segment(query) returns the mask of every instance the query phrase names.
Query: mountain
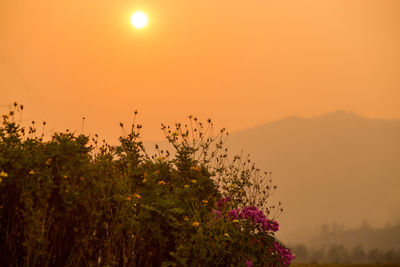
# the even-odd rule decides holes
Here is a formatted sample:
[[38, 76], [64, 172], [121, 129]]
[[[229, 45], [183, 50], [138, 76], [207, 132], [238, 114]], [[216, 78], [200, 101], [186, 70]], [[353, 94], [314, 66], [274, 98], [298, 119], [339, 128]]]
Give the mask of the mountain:
[[364, 221], [380, 226], [388, 222], [400, 222], [400, 120], [367, 119], [351, 113], [340, 111], [313, 118], [289, 117], [278, 121], [232, 133], [227, 143], [228, 148], [234, 152], [243, 151], [250, 154], [252, 159], [261, 169], [272, 171], [272, 176], [279, 189], [274, 197], [284, 203], [285, 210], [278, 220], [281, 224], [280, 237], [283, 241], [294, 242], [304, 239], [316, 233], [322, 224], [339, 224], [345, 227], [358, 227]]
[[[387, 223], [400, 223], [400, 120], [367, 119], [352, 113], [339, 111], [314, 118], [289, 117], [277, 121], [231, 133], [226, 145], [231, 153], [247, 152], [260, 169], [272, 172], [272, 178], [278, 188], [271, 200], [284, 203], [284, 211], [277, 220], [281, 225], [278, 237], [288, 243], [306, 243], [319, 235], [323, 225], [338, 225], [345, 229], [355, 229], [367, 222], [373, 227], [382, 227]], [[146, 147], [153, 149], [155, 142], [146, 142]], [[160, 147], [167, 147], [165, 142], [159, 142]]]

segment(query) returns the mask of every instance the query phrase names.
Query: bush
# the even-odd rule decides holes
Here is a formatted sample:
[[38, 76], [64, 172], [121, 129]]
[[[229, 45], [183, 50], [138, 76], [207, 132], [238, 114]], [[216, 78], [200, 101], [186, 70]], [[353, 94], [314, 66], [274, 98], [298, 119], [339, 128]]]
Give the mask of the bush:
[[278, 224], [264, 215], [271, 216], [277, 213], [265, 202], [274, 189], [267, 173], [262, 174], [247, 158], [236, 157], [229, 163], [226, 149], [222, 146], [227, 134], [223, 128], [217, 135], [212, 135], [213, 125], [210, 119], [205, 125], [191, 117], [188, 125], [176, 124], [174, 128], [162, 126], [167, 139], [173, 146], [175, 151], [173, 156], [167, 151], [159, 151], [156, 155], [148, 156], [139, 137], [140, 125], [133, 125], [127, 135], [124, 130], [118, 146], [111, 146], [105, 143], [98, 144], [97, 135], [90, 140], [89, 136], [67, 132], [56, 133], [48, 140], [44, 140], [43, 133], [39, 138], [34, 121], [28, 130], [15, 122], [15, 112], [23, 107], [15, 104], [13, 111], [3, 117], [0, 133], [0, 260], [6, 266], [221, 266], [287, 266], [294, 256], [275, 239], [274, 232], [278, 230]]

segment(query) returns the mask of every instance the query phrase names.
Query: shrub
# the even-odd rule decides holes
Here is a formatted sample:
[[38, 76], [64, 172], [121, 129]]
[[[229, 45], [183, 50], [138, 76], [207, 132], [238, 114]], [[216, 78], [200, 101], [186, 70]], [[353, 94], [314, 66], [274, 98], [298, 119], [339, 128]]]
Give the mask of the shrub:
[[140, 125], [133, 125], [128, 134], [124, 133], [118, 145], [98, 144], [97, 135], [90, 141], [89, 136], [67, 132], [56, 133], [47, 141], [42, 134], [39, 138], [34, 123], [28, 129], [15, 122], [15, 113], [20, 106], [16, 105], [13, 111], [3, 117], [0, 133], [0, 260], [6, 266], [116, 266], [287, 266], [294, 256], [275, 239], [274, 232], [278, 230], [278, 223], [266, 217], [275, 214], [271, 206], [266, 205], [266, 200], [274, 189], [269, 174], [262, 175], [250, 160], [237, 157], [228, 164], [227, 150], [222, 147], [227, 134], [224, 129], [213, 136], [213, 125], [210, 120], [204, 125], [195, 118], [190, 117], [188, 125], [176, 124], [173, 130], [168, 126], [161, 126], [167, 139], [174, 147], [174, 156], [168, 151], [159, 151], [156, 155], [148, 156], [139, 137]]

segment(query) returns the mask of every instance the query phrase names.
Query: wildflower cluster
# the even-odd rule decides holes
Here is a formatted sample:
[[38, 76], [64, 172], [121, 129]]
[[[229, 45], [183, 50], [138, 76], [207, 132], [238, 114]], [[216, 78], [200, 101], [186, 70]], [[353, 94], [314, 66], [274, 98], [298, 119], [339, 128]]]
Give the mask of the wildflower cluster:
[[[247, 258], [245, 262], [245, 266], [249, 266], [266, 264], [266, 266], [277, 264], [280, 266], [287, 266], [293, 261], [294, 255], [287, 248], [275, 241], [271, 243], [269, 242], [265, 243], [265, 240], [271, 237], [270, 233], [277, 232], [279, 229], [279, 225], [277, 221], [268, 218], [264, 215], [263, 211], [254, 206], [234, 207], [234, 203], [230, 197], [223, 197], [216, 203], [217, 209], [212, 210], [213, 215], [220, 221], [224, 219], [233, 222], [233, 224], [238, 226], [239, 232], [239, 239], [241, 234], [245, 235], [249, 238], [243, 238], [257, 250], [258, 260], [255, 259], [254, 254], [250, 253], [247, 254]], [[266, 258], [260, 258], [262, 256]]]
[[273, 234], [279, 227], [276, 221], [267, 218], [270, 210], [248, 196], [248, 192], [266, 197], [267, 193], [259, 190], [263, 184], [251, 179], [252, 171], [241, 170], [242, 176], [235, 172], [234, 165], [225, 166], [226, 152], [221, 145], [226, 135], [223, 129], [215, 137], [211, 120], [204, 124], [191, 116], [188, 125], [176, 124], [175, 129], [168, 126], [162, 128], [168, 141], [174, 146], [174, 156], [168, 151], [157, 148], [158, 154], [149, 156], [138, 136], [142, 126], [133, 124], [130, 131], [126, 131], [121, 123], [123, 135], [116, 146], [98, 143], [98, 134], [91, 138], [83, 134], [77, 136], [69, 131], [46, 137], [43, 130], [38, 136], [34, 121], [27, 132], [16, 120], [16, 111], [22, 111], [23, 106], [14, 105], [14, 110], [4, 117], [0, 129], [0, 252], [0, 262], [13, 266], [187, 266], [283, 266], [291, 263], [290, 252], [277, 242]]
[[288, 265], [294, 260], [295, 256], [295, 255], [290, 252], [291, 251], [277, 242], [274, 242], [274, 246], [272, 250], [273, 253], [279, 255], [279, 256], [283, 265]]
[[245, 266], [248, 267], [253, 267], [253, 262], [250, 260], [246, 260]]
[[217, 203], [217, 206], [219, 210], [222, 210], [231, 200], [231, 198], [229, 197], [225, 197], [221, 198]]
[[262, 211], [253, 206], [246, 206], [245, 208], [239, 209], [240, 208], [233, 209], [229, 212], [229, 216], [233, 219], [244, 219], [249, 220], [257, 226], [258, 226], [258, 230], [271, 231], [275, 232], [279, 230], [279, 226], [278, 222], [266, 218]]

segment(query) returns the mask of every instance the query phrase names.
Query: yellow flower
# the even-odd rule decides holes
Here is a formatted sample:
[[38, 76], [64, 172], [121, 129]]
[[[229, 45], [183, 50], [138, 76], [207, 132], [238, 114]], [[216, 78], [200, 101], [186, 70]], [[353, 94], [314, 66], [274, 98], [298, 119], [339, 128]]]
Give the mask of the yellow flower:
[[238, 223], [240, 221], [236, 219], [235, 219], [231, 222]]
[[46, 159], [48, 160], [44, 163], [47, 165], [51, 165], [50, 164], [52, 160], [50, 157], [49, 159]]
[[142, 197], [138, 194], [136, 192], [133, 196], [138, 199], [140, 199]]
[[230, 237], [228, 233], [226, 233], [223, 235], [229, 238]]
[[203, 202], [201, 203], [203, 203], [207, 204], [208, 202], [209, 201], [205, 199], [201, 201]]
[[64, 175], [63, 178], [67, 179], [69, 177], [66, 175]]
[[160, 185], [165, 185], [166, 183], [166, 182], [162, 180], [157, 183]]
[[127, 201], [131, 201], [131, 197], [129, 195], [126, 199]]
[[141, 181], [144, 183], [146, 183], [147, 179], [145, 178]]
[[30, 176], [31, 175], [34, 175], [35, 174], [34, 170], [33, 170], [29, 171]]
[[197, 183], [197, 180], [193, 179], [190, 181], [193, 183]]
[[198, 227], [199, 226], [199, 222], [195, 221], [195, 223], [194, 221], [192, 225], [195, 227]]
[[184, 221], [189, 221], [189, 217], [187, 216], [185, 216], [184, 219]]
[[0, 173], [0, 177], [6, 178], [7, 176], [8, 178], [8, 174], [6, 172], [2, 171]]
[[83, 181], [84, 181], [84, 177], [80, 177], [80, 180]]
[[200, 171], [201, 170], [201, 166], [197, 165], [195, 166], [191, 166], [190, 170], [195, 171]]
[[185, 188], [189, 188], [189, 185], [185, 184], [184, 187]]

